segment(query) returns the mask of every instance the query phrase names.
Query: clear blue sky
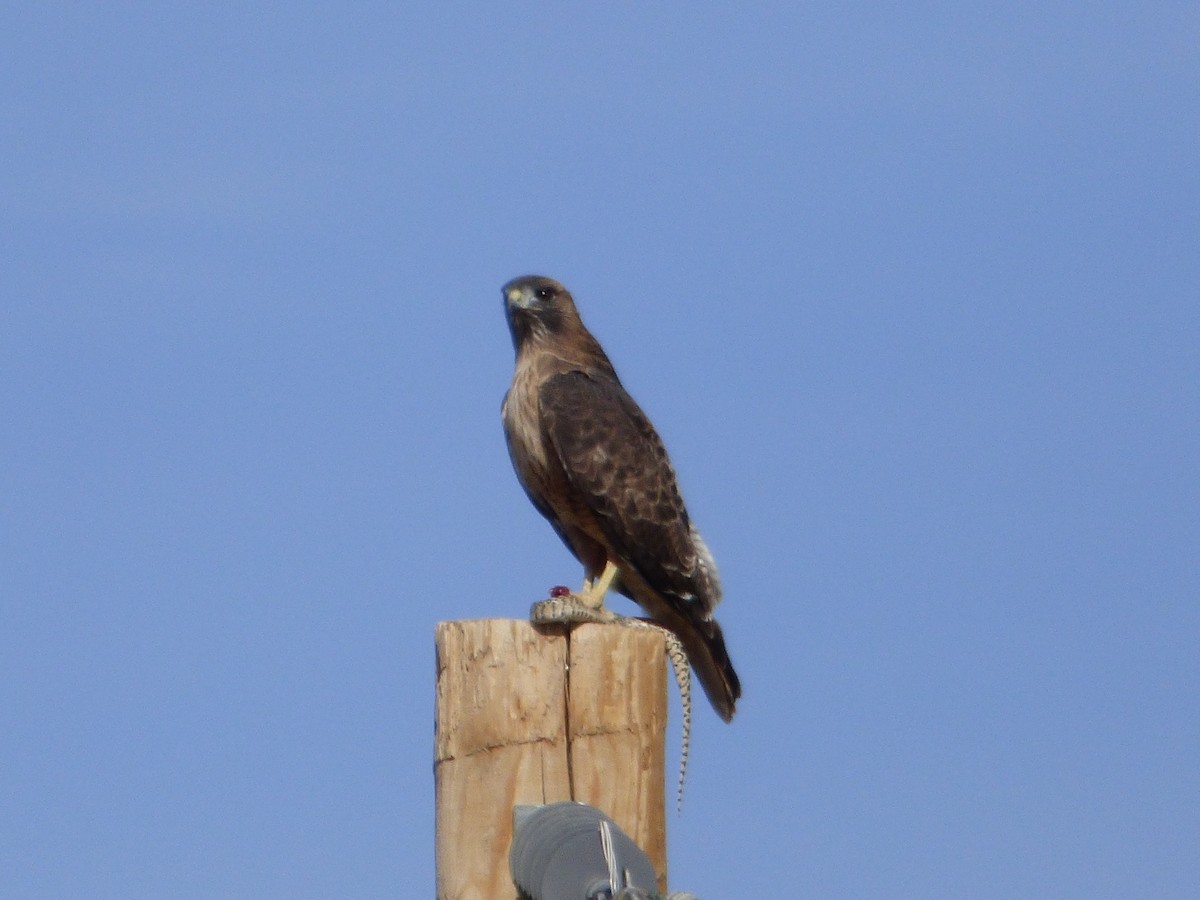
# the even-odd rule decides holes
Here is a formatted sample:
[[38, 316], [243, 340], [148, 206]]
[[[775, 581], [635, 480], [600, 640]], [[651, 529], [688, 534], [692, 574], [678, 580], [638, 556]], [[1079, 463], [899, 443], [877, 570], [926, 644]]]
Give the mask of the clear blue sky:
[[746, 695], [731, 727], [698, 708], [685, 810], [669, 824], [672, 885], [710, 898], [1192, 898], [1200, 879], [1200, 19], [1197, 4], [371, 4], [9, 4], [0, 27], [0, 895], [16, 898], [369, 898], [432, 896], [433, 626], [440, 619], [522, 616], [550, 585], [577, 582], [581, 571], [518, 489], [503, 446], [498, 409], [512, 366], [498, 288], [514, 275], [538, 271], [563, 280], [667, 443], [726, 583], [721, 616]]

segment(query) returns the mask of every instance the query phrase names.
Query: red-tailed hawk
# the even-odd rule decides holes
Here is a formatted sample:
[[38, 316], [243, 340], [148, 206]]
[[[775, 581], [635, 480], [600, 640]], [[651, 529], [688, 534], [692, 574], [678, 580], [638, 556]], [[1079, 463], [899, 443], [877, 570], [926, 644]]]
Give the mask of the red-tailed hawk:
[[678, 636], [715, 710], [726, 721], [731, 720], [741, 688], [713, 613], [722, 596], [714, 559], [690, 519], [678, 489], [675, 473], [660, 438], [646, 416], [624, 389], [603, 349], [582, 323], [570, 293], [559, 283], [544, 276], [525, 276], [503, 286], [504, 305], [516, 353], [515, 375], [501, 409], [507, 443], [516, 474], [530, 499], [585, 568], [584, 587], [578, 599], [598, 610], [609, 586], [635, 601], [658, 623]]

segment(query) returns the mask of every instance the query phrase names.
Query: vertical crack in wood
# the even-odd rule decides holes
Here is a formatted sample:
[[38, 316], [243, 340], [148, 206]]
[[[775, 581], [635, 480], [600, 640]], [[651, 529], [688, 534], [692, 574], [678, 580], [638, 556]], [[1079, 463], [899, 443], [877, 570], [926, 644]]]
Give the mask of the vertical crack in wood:
[[568, 795], [571, 800], [577, 800], [575, 784], [573, 761], [573, 744], [571, 732], [570, 706], [571, 700], [571, 629], [567, 627], [562, 630], [565, 643], [564, 656], [564, 676], [563, 707], [564, 739], [565, 743]]

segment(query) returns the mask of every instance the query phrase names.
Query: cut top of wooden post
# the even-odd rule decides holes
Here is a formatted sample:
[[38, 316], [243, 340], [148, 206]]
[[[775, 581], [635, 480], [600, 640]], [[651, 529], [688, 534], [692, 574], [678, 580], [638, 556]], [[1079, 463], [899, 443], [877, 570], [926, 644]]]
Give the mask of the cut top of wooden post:
[[521, 620], [475, 620], [439, 623], [436, 630], [437, 682], [435, 749], [437, 883], [439, 900], [514, 898], [507, 862], [513, 805], [578, 800], [602, 809], [648, 854], [659, 875], [660, 889], [666, 888], [664, 754], [667, 699], [664, 642], [657, 632], [614, 625], [537, 628]]

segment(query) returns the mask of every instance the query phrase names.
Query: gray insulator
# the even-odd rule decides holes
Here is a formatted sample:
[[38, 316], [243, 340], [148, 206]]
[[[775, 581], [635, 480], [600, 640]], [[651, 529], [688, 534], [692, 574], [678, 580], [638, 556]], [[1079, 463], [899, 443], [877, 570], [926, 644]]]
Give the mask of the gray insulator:
[[[531, 900], [607, 900], [616, 896], [624, 889], [639, 889], [652, 896], [656, 889], [656, 873], [647, 855], [600, 810], [582, 803], [562, 802], [541, 806], [518, 806], [514, 808], [514, 835], [509, 857], [510, 869], [515, 885]], [[611, 836], [612, 860], [606, 860], [602, 839], [602, 825], [608, 823]], [[610, 861], [617, 876], [616, 883], [610, 881]]]

